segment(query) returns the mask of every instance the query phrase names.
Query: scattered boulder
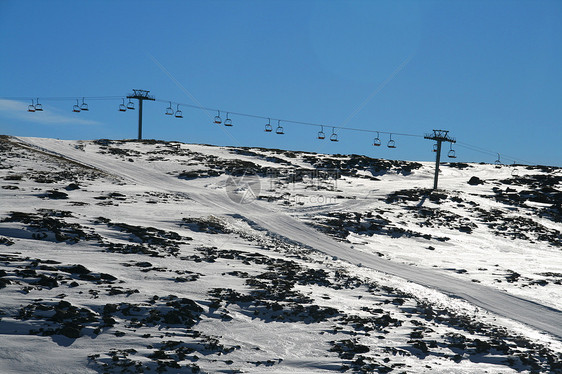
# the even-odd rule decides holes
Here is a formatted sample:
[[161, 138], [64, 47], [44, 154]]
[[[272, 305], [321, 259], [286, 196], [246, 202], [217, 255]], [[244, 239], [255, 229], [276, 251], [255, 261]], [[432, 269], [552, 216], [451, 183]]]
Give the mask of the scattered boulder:
[[475, 185], [484, 184], [484, 181], [479, 178], [475, 176], [472, 176], [468, 182], [469, 185]]
[[89, 274], [91, 271], [82, 265], [80, 264], [76, 264], [78, 265], [63, 266], [59, 267], [59, 270], [69, 273], [82, 275], [83, 274]]
[[55, 190], [50, 190], [44, 195], [43, 196], [44, 198], [53, 199], [68, 199], [68, 195], [67, 193]]
[[76, 190], [81, 188], [80, 187], [77, 183], [70, 183], [66, 188], [65, 186], [65, 190], [70, 191]]
[[76, 339], [80, 337], [80, 331], [79, 327], [71, 323], [72, 324], [67, 324], [63, 326], [60, 330], [60, 334], [72, 339]]

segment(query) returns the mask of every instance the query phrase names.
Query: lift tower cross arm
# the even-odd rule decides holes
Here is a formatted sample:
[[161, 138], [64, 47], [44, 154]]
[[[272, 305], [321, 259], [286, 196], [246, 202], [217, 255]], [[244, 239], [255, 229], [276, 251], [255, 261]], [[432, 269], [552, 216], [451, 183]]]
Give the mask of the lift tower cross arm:
[[423, 139], [428, 139], [433, 140], [437, 142], [435, 171], [434, 182], [433, 190], [437, 190], [438, 186], [438, 179], [442, 142], [456, 143], [456, 140], [448, 135], [449, 130], [436, 130], [434, 129], [432, 134], [426, 134]]
[[143, 101], [146, 100], [154, 101], [155, 100], [154, 96], [149, 95], [149, 90], [133, 89], [133, 93], [128, 95], [127, 98], [132, 99], [137, 99], [139, 102], [139, 106], [138, 129], [138, 140], [142, 140], [142, 119]]

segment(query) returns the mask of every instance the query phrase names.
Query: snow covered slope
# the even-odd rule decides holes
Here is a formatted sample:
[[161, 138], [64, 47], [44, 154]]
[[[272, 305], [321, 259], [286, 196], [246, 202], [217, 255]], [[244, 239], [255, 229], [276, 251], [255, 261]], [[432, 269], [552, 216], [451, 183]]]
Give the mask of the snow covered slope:
[[348, 370], [352, 372], [471, 372], [562, 371], [562, 337], [561, 172], [560, 168], [463, 164], [445, 164], [440, 177], [440, 192], [431, 192], [433, 164], [371, 159], [363, 156], [325, 155], [277, 150], [219, 147], [150, 141], [62, 141], [51, 139], [2, 137], [0, 141], [0, 176], [2, 204], [0, 214], [0, 319], [0, 372], [123, 372], [162, 371], [175, 372], [316, 372]]

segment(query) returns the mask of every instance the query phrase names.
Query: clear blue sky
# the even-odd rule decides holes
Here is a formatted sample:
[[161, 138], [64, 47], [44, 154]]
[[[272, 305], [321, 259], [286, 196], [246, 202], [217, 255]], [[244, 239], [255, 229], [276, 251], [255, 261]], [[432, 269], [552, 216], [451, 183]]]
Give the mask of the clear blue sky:
[[[326, 124], [324, 131], [329, 135], [333, 126], [418, 135], [437, 129], [447, 129], [457, 140], [457, 161], [494, 162], [498, 151], [506, 164], [516, 161], [562, 166], [562, 1], [142, 1], [48, 1], [0, 0], [0, 111], [0, 134], [70, 139], [135, 138], [137, 134], [137, 111], [117, 112], [121, 99], [88, 101], [90, 112], [73, 113], [71, 101], [48, 100], [52, 97], [124, 97], [134, 88], [148, 89], [158, 99], [280, 119]], [[389, 134], [381, 134], [382, 147], [372, 147], [373, 133], [337, 129], [340, 141], [317, 140], [317, 127], [282, 122], [286, 135], [263, 132], [265, 120], [231, 115], [235, 126], [228, 128], [211, 124], [214, 113], [182, 106], [183, 120], [163, 115], [168, 103], [144, 102], [144, 137], [207, 144], [275, 147], [329, 153], [356, 153], [391, 159], [433, 160], [432, 142], [419, 137], [393, 136], [398, 148], [385, 148]], [[28, 98], [38, 98], [45, 109], [42, 113], [27, 113]], [[474, 145], [492, 153], [473, 151]]]

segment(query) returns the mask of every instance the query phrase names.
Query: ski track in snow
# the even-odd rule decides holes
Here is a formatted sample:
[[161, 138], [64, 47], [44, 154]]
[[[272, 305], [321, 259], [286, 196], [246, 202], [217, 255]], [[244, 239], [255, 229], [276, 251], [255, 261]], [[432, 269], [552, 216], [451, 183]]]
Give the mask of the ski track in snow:
[[[255, 201], [249, 204], [238, 204], [229, 199], [222, 190], [215, 190], [198, 187], [162, 172], [100, 155], [87, 154], [71, 147], [65, 142], [55, 143], [51, 140], [35, 138], [17, 138], [21, 143], [35, 148], [105, 172], [138, 185], [148, 186], [152, 189], [164, 192], [186, 194], [193, 200], [212, 209], [214, 214], [232, 215], [237, 214], [255, 223], [272, 234], [301, 244], [335, 258], [395, 276], [439, 291], [447, 295], [465, 300], [488, 311], [548, 333], [562, 340], [562, 311], [485, 286], [473, 283], [434, 271], [382, 259], [375, 255], [355, 250], [315, 230], [299, 220], [260, 201]], [[350, 202], [346, 204], [355, 205], [362, 202]]]

